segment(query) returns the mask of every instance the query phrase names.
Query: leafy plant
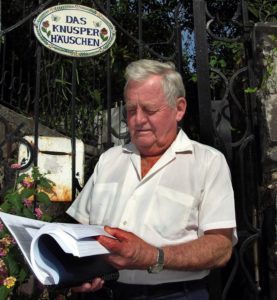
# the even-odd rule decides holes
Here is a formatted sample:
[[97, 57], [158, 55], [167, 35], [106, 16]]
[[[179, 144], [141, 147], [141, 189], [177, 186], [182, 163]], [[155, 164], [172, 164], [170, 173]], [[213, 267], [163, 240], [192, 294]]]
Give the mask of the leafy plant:
[[[30, 174], [22, 173], [16, 179], [14, 187], [5, 193], [3, 202], [0, 206], [1, 211], [29, 218], [47, 221], [51, 221], [51, 217], [46, 212], [51, 202], [49, 196], [53, 191], [54, 183], [45, 177], [46, 174], [41, 174], [37, 167], [32, 167]], [[20, 285], [28, 279], [30, 275], [29, 268], [24, 259], [15, 241], [5, 227], [0, 222], [0, 299], [3, 300], [8, 299], [16, 290]], [[22, 166], [18, 164], [14, 164], [10, 167], [17, 170]], [[18, 296], [21, 300], [22, 296]]]

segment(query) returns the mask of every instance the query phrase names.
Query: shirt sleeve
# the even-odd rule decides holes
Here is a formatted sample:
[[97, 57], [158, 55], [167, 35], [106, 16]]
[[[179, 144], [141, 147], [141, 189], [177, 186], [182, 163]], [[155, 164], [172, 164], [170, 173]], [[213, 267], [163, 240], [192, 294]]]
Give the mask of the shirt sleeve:
[[235, 214], [234, 195], [229, 168], [224, 156], [220, 152], [212, 157], [212, 159], [207, 159], [208, 163], [204, 180], [204, 187], [202, 193], [202, 199], [199, 210], [199, 229], [202, 233], [208, 230], [228, 228], [233, 228], [233, 244], [237, 243], [236, 222]]
[[108, 150], [100, 156], [93, 173], [85, 185], [81, 192], [74, 201], [71, 206], [67, 209], [66, 213], [72, 217], [80, 223], [85, 224], [90, 224], [90, 220], [93, 194], [94, 190], [95, 183], [99, 174], [101, 173], [101, 167], [103, 170], [103, 165], [106, 165], [103, 162], [108, 155], [105, 154], [110, 150]]
[[89, 179], [79, 195], [77, 197], [72, 204], [67, 210], [66, 213], [72, 217], [80, 223], [85, 224], [89, 224], [89, 220], [91, 201], [91, 196], [93, 191], [94, 181], [94, 175], [92, 175]]

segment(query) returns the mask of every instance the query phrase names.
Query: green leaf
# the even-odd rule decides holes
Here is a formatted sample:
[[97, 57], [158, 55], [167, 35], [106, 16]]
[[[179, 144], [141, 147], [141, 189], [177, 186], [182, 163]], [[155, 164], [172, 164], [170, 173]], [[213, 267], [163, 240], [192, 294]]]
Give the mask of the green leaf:
[[10, 196], [8, 200], [15, 209], [21, 209], [23, 206], [22, 200], [20, 196], [21, 195], [15, 194], [14, 194]]
[[0, 286], [0, 299], [3, 300], [9, 299], [8, 298], [9, 296], [12, 290], [13, 289], [9, 289], [5, 286]]
[[20, 200], [21, 198], [17, 192], [12, 192], [14, 193], [6, 194], [4, 198], [7, 202], [8, 201]]
[[13, 193], [14, 193], [14, 189], [13, 188], [9, 188], [11, 189], [6, 190], [5, 195], [7, 195]]
[[52, 221], [52, 217], [51, 217], [48, 215], [43, 214], [41, 218], [41, 221], [50, 222]]
[[225, 68], [226, 66], [227, 65], [225, 60], [221, 59], [220, 58], [219, 62], [222, 68]]
[[249, 87], [244, 90], [244, 91], [246, 94], [250, 94], [258, 92], [257, 91], [257, 87]]
[[277, 38], [276, 35], [268, 35], [268, 36], [272, 41], [276, 41]]
[[19, 184], [21, 181], [22, 183], [22, 181], [25, 177], [29, 177], [28, 176], [27, 174], [22, 174], [19, 176], [18, 177], [16, 181], [16, 184]]
[[210, 63], [211, 67], [215, 67], [217, 63], [217, 58], [215, 56], [211, 56]]
[[34, 195], [35, 193], [35, 189], [33, 188], [25, 188], [21, 193], [21, 195], [22, 199], [26, 199]]
[[32, 169], [32, 171], [31, 171], [33, 179], [36, 181], [41, 174], [40, 173], [38, 167], [35, 167], [35, 165]]
[[40, 192], [37, 194], [37, 198], [39, 202], [46, 205], [50, 205], [51, 203], [49, 196], [45, 193], [44, 192]]
[[197, 74], [194, 73], [194, 75], [193, 73], [190, 80], [193, 82], [197, 82]]
[[[9, 274], [12, 276], [17, 277], [18, 273], [19, 273], [19, 269], [20, 267], [17, 260], [15, 259], [13, 255], [9, 254], [10, 255], [7, 255], [5, 260], [7, 264], [7, 266], [9, 270]], [[16, 251], [19, 251], [17, 248]]]
[[18, 278], [18, 279], [20, 283], [20, 284], [24, 282], [27, 278], [29, 275], [29, 273], [26, 268], [22, 268], [19, 273]]
[[5, 201], [0, 207], [2, 211], [7, 212], [9, 212], [10, 211], [12, 207], [11, 203], [10, 203], [7, 201]]
[[38, 186], [43, 188], [50, 189], [51, 189], [54, 184], [52, 181], [46, 178], [41, 178], [39, 181]]
[[14, 194], [7, 195], [7, 197], [5, 199], [8, 204], [12, 206], [12, 208], [14, 208], [18, 209], [22, 207], [23, 205], [21, 197], [19, 194], [14, 193]]
[[23, 210], [23, 215], [28, 218], [33, 219], [35, 219], [34, 213], [33, 212], [31, 207], [31, 209], [26, 207], [24, 207]]

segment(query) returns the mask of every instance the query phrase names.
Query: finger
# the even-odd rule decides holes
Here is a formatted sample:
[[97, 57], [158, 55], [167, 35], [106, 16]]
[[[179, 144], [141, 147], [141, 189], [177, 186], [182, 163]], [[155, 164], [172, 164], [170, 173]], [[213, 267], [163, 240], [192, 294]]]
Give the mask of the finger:
[[80, 286], [79, 286], [71, 288], [72, 291], [76, 293], [85, 292], [92, 292], [98, 290], [102, 288], [104, 284], [104, 280], [101, 278], [96, 278], [89, 282], [84, 283]]
[[104, 227], [104, 228], [106, 232], [107, 232], [119, 240], [125, 240], [129, 238], [132, 234], [130, 232], [122, 230], [118, 228], [114, 228], [107, 226]]
[[100, 243], [111, 252], [115, 252], [121, 249], [122, 246], [120, 241], [116, 239], [111, 238], [104, 236], [99, 236], [98, 241]]
[[95, 278], [91, 283], [91, 290], [94, 291], [98, 290], [102, 288], [104, 284], [104, 280], [101, 278]]
[[85, 292], [89, 292], [91, 289], [91, 283], [87, 282], [85, 283], [84, 283], [81, 285], [76, 287], [72, 287], [71, 290], [76, 293]]

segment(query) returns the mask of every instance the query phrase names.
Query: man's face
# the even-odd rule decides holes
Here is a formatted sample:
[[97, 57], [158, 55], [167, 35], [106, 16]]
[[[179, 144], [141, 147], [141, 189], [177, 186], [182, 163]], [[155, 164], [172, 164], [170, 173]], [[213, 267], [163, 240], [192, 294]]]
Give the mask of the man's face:
[[181, 120], [185, 112], [186, 103], [184, 98], [180, 98], [176, 107], [173, 108], [169, 106], [164, 94], [161, 83], [161, 76], [153, 75], [146, 80], [141, 82], [135, 81], [129, 81], [125, 94], [128, 127], [130, 132], [132, 142], [134, 143], [142, 155], [150, 156], [162, 154], [168, 148], [175, 138], [177, 134], [177, 122]]

